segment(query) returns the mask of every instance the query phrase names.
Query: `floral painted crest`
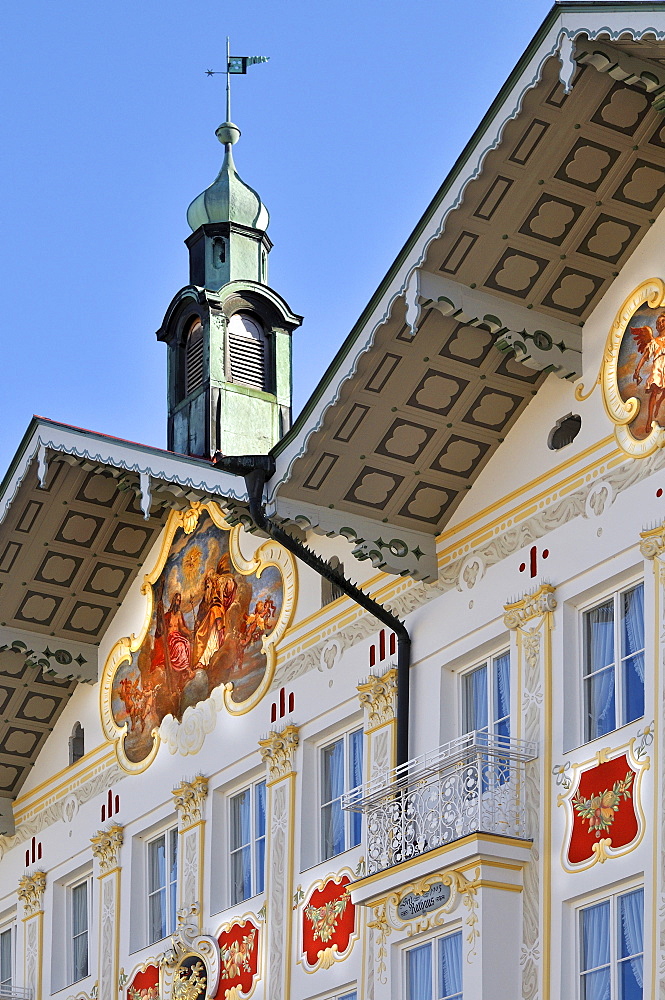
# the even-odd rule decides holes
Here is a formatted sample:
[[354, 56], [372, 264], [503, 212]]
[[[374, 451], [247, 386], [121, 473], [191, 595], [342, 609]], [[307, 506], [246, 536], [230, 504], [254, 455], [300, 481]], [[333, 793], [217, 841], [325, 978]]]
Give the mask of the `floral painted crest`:
[[347, 957], [356, 934], [356, 913], [348, 887], [352, 878], [345, 874], [340, 876], [330, 876], [313, 890], [304, 904], [302, 914], [302, 946], [305, 963], [312, 970], [316, 968], [328, 968], [336, 961]]
[[[595, 384], [600, 384], [606, 411], [615, 426], [615, 437], [622, 450], [633, 457], [646, 457], [665, 444], [665, 285], [661, 279], [652, 278], [638, 286], [624, 302], [618, 312], [608, 336], [598, 377]], [[581, 385], [575, 392], [577, 400], [583, 400], [589, 396]]]
[[141, 591], [146, 595], [145, 619], [140, 634], [119, 640], [111, 650], [103, 672], [101, 687], [101, 713], [105, 735], [115, 742], [120, 764], [128, 771], [141, 771], [153, 761], [161, 741], [166, 743], [172, 753], [197, 753], [205, 737], [214, 727], [218, 711], [224, 706], [232, 715], [246, 712], [259, 702], [270, 685], [275, 663], [275, 648], [290, 622], [296, 596], [295, 565], [291, 555], [273, 541], [263, 543], [249, 560], [243, 556], [240, 546], [241, 527], [230, 528], [216, 503], [196, 504], [185, 512], [172, 512], [165, 528], [160, 554], [153, 570], [146, 577]]
[[645, 824], [641, 801], [641, 782], [643, 773], [649, 768], [649, 759], [646, 753], [634, 754], [634, 738], [628, 745], [614, 751], [603, 749], [590, 761], [567, 768], [564, 787], [568, 787], [567, 793], [559, 796], [558, 805], [566, 808], [567, 829], [562, 857], [563, 867], [569, 871], [578, 871], [632, 851], [640, 842], [644, 834]]
[[219, 1000], [245, 1000], [253, 991], [258, 972], [259, 958], [259, 929], [250, 918], [237, 920], [223, 929], [219, 936], [220, 962], [220, 984], [218, 992]]
[[137, 971], [127, 988], [126, 995], [127, 1000], [160, 1000], [159, 975], [159, 970], [157, 965], [149, 964]]

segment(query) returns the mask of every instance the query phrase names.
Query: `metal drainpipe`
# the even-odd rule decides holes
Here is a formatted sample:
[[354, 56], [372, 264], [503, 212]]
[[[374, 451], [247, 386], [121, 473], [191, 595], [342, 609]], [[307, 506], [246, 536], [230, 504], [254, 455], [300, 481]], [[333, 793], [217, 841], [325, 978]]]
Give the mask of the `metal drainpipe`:
[[382, 605], [375, 601], [340, 572], [282, 528], [267, 517], [263, 504], [264, 485], [274, 471], [274, 463], [271, 456], [215, 457], [214, 464], [226, 471], [244, 475], [248, 493], [250, 514], [256, 526], [267, 534], [321, 576], [337, 585], [340, 590], [397, 635], [397, 705], [396, 762], [398, 767], [409, 760], [409, 719], [411, 640], [405, 624]]

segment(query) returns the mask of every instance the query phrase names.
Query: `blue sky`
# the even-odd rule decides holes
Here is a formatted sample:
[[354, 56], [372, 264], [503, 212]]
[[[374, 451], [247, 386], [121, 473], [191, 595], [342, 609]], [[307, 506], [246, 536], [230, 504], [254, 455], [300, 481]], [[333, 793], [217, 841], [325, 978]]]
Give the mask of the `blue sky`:
[[268, 55], [271, 61], [234, 80], [233, 117], [244, 133], [234, 153], [240, 176], [259, 191], [271, 214], [270, 282], [306, 320], [294, 338], [294, 415], [302, 406], [551, 5], [545, 0], [277, 0], [25, 0], [4, 6], [0, 20], [0, 86], [3, 97], [0, 151], [0, 270], [4, 382], [0, 402], [0, 469], [5, 469], [33, 413], [161, 447], [165, 444], [165, 348], [153, 336], [173, 295], [188, 279], [185, 212], [189, 202], [215, 178], [223, 152], [213, 133], [224, 117], [224, 77], [205, 77], [205, 68], [224, 68], [225, 35], [231, 35], [233, 54]]

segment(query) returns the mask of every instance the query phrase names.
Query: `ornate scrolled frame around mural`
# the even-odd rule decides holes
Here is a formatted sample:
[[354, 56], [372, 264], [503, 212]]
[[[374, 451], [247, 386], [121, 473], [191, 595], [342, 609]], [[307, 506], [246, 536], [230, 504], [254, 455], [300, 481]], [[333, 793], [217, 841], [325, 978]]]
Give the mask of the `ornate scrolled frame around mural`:
[[[250, 1000], [254, 993], [262, 977], [263, 961], [263, 933], [258, 934], [258, 948], [257, 971], [253, 978], [252, 985], [249, 992], [245, 993], [236, 986], [225, 989], [223, 978], [221, 974], [221, 955], [220, 959], [220, 983], [218, 991], [219, 995], [217, 1000]], [[235, 925], [240, 925], [249, 921], [258, 931], [262, 931], [259, 925], [262, 919], [252, 911], [224, 922], [218, 929], [216, 933], [216, 941], [225, 932], [230, 930]]]
[[[604, 747], [587, 760], [572, 764], [569, 772], [570, 788], [557, 796], [557, 806], [565, 806], [566, 826], [561, 849], [561, 864], [564, 870], [571, 873], [577, 873], [588, 869], [599, 863], [631, 853], [637, 848], [643, 839], [646, 828], [646, 819], [642, 805], [641, 791], [643, 775], [650, 767], [650, 757], [645, 753], [638, 755], [635, 749], [637, 740], [635, 736], [617, 748]], [[602, 838], [592, 845], [592, 857], [573, 865], [567, 858], [567, 849], [573, 832], [574, 818], [573, 799], [578, 787], [581, 773], [594, 764], [598, 765], [614, 759], [624, 753], [635, 776], [632, 793], [635, 814], [638, 822], [638, 829], [635, 837], [629, 844], [613, 849], [611, 836]]]
[[178, 928], [171, 938], [171, 943], [165, 952], [160, 965], [160, 1000], [174, 1000], [173, 988], [179, 970], [184, 960], [193, 956], [198, 958], [203, 962], [206, 972], [206, 992], [204, 1000], [216, 997], [219, 988], [220, 974], [220, 958], [218, 942], [215, 937], [201, 933], [199, 927], [199, 905], [193, 905], [178, 912]]
[[[350, 955], [356, 942], [360, 937], [361, 907], [356, 907], [356, 927], [350, 938], [346, 949], [342, 953], [338, 952], [336, 944], [321, 949], [318, 953], [317, 961], [314, 965], [310, 965], [304, 952], [300, 946], [298, 962], [308, 974], [312, 974], [321, 969], [330, 969], [335, 963], [345, 961]], [[351, 884], [356, 876], [352, 870], [347, 867], [336, 872], [328, 874], [323, 878], [312, 883], [303, 894], [296, 909], [298, 914], [297, 920], [299, 937], [301, 934], [304, 909], [316, 889], [322, 889], [331, 881], [338, 885], [344, 876], [349, 877], [349, 900]]]
[[[143, 622], [138, 634], [120, 638], [111, 649], [103, 668], [100, 686], [100, 713], [105, 736], [114, 743], [119, 763], [128, 773], [141, 773], [153, 762], [161, 742], [168, 743], [170, 753], [198, 753], [206, 736], [214, 727], [217, 714], [223, 705], [231, 715], [242, 715], [254, 708], [266, 694], [272, 682], [276, 661], [276, 648], [289, 626], [297, 601], [297, 577], [295, 560], [289, 552], [271, 540], [260, 545], [249, 559], [245, 559], [240, 547], [241, 525], [233, 527], [226, 521], [218, 503], [193, 503], [186, 511], [171, 511], [163, 532], [159, 553], [153, 570], [145, 575], [141, 589], [146, 598], [146, 603]], [[232, 700], [233, 683], [229, 682], [214, 689], [206, 700], [185, 710], [186, 719], [179, 723], [170, 715], [166, 716], [159, 727], [152, 730], [153, 746], [147, 757], [137, 763], [130, 760], [123, 749], [127, 728], [116, 723], [112, 708], [113, 679], [119, 666], [130, 659], [143, 643], [150, 627], [153, 609], [153, 589], [166, 563], [176, 531], [182, 527], [188, 534], [194, 530], [203, 511], [207, 511], [216, 527], [229, 532], [229, 551], [234, 567], [244, 576], [255, 574], [258, 578], [268, 566], [274, 566], [281, 572], [283, 583], [282, 607], [275, 628], [261, 640], [266, 659], [266, 669], [262, 680], [251, 696], [241, 704]]]
[[651, 308], [657, 308], [665, 304], [665, 285], [660, 278], [651, 278], [639, 285], [624, 301], [618, 311], [609, 332], [605, 346], [598, 376], [590, 391], [585, 393], [583, 384], [575, 389], [575, 399], [582, 401], [590, 396], [596, 385], [600, 384], [604, 406], [608, 416], [614, 425], [615, 438], [622, 451], [633, 458], [644, 458], [665, 445], [665, 429], [654, 423], [648, 436], [640, 441], [634, 437], [628, 426], [636, 417], [640, 407], [639, 399], [631, 397], [624, 401], [620, 394], [617, 371], [620, 347], [629, 322], [637, 309], [646, 304]]
[[[551, 835], [551, 798], [548, 784], [552, 771], [551, 740], [546, 737], [545, 728], [551, 715], [551, 633], [553, 626], [553, 614], [557, 606], [554, 587], [543, 583], [538, 589], [519, 600], [504, 605], [504, 623], [516, 636], [520, 724], [519, 736], [544, 748], [543, 759], [537, 758], [527, 763], [524, 786], [526, 823], [533, 838], [531, 850], [532, 860], [524, 869], [522, 936], [520, 963], [523, 1000], [536, 1000], [549, 995], [550, 915], [548, 899], [551, 876], [551, 861], [546, 839]], [[542, 855], [542, 880], [540, 865]]]

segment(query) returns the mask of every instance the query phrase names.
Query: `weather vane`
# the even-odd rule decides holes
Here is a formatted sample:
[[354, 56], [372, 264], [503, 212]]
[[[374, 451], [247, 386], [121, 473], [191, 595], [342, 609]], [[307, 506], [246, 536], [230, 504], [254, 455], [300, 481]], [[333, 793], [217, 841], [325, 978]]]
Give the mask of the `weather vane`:
[[267, 62], [270, 57], [258, 56], [230, 56], [230, 40], [227, 35], [226, 58], [226, 63], [227, 67], [225, 71], [217, 71], [210, 69], [205, 70], [207, 76], [211, 76], [225, 72], [227, 77], [226, 88], [226, 121], [231, 122], [231, 95], [230, 78], [232, 74], [246, 74], [248, 66]]

